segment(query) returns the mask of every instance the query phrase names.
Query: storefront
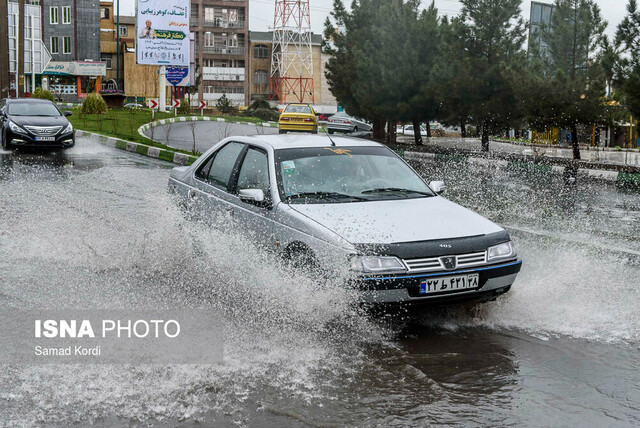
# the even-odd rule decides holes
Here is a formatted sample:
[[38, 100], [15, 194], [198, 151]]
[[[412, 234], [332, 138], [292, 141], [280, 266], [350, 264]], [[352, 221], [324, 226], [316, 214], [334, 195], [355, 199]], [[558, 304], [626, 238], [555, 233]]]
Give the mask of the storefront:
[[47, 85], [43, 82], [43, 87], [48, 85], [48, 89], [60, 100], [66, 102], [79, 102], [86, 97], [88, 93], [95, 92], [99, 92], [101, 88], [102, 78], [106, 76], [106, 62], [80, 61], [59, 62], [51, 61], [44, 70], [43, 75], [47, 77]]

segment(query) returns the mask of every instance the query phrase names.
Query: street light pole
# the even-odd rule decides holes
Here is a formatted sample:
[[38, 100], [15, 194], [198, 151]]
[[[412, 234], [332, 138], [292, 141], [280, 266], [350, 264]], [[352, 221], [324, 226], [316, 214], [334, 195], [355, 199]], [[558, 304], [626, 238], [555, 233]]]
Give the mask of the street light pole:
[[117, 89], [120, 89], [120, 23], [119, 25], [120, 19], [120, 11], [119, 13], [120, 0], [116, 0], [117, 16], [116, 20], [117, 44], [117, 56], [116, 60], [117, 76], [116, 80], [117, 84]]

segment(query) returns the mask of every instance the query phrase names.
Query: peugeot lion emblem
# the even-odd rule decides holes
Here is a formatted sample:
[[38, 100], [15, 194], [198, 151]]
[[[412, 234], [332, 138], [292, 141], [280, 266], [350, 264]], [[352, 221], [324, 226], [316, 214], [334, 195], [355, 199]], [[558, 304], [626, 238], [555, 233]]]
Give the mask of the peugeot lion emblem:
[[456, 268], [456, 257], [441, 257], [440, 260], [445, 269], [450, 270], [452, 270]]

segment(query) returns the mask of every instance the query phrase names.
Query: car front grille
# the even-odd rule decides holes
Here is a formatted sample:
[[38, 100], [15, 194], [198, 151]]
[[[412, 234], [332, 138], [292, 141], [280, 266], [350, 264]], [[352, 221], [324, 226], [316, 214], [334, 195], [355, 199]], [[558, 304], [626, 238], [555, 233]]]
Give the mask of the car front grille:
[[[413, 273], [446, 270], [441, 261], [441, 257], [434, 257], [432, 258], [408, 259], [403, 260], [408, 269], [408, 271]], [[462, 269], [486, 264], [486, 252], [478, 252], [476, 253], [472, 253], [453, 256], [441, 256], [444, 257], [456, 257], [456, 269]]]
[[32, 133], [37, 136], [55, 136], [62, 128], [62, 126], [25, 126], [23, 127]]

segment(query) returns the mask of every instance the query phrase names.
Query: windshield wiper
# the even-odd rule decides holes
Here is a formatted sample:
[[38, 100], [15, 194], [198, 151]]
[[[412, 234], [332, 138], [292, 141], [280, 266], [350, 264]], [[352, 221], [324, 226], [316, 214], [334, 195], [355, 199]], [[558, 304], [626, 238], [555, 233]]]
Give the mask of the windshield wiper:
[[393, 187], [387, 187], [383, 188], [376, 188], [363, 191], [360, 193], [363, 194], [381, 193], [392, 192], [414, 193], [426, 196], [435, 196], [431, 193], [420, 191], [409, 189]]
[[357, 196], [335, 192], [327, 191], [317, 191], [313, 192], [303, 192], [287, 196], [287, 199], [313, 198], [346, 198], [358, 200], [363, 201], [368, 199]]

